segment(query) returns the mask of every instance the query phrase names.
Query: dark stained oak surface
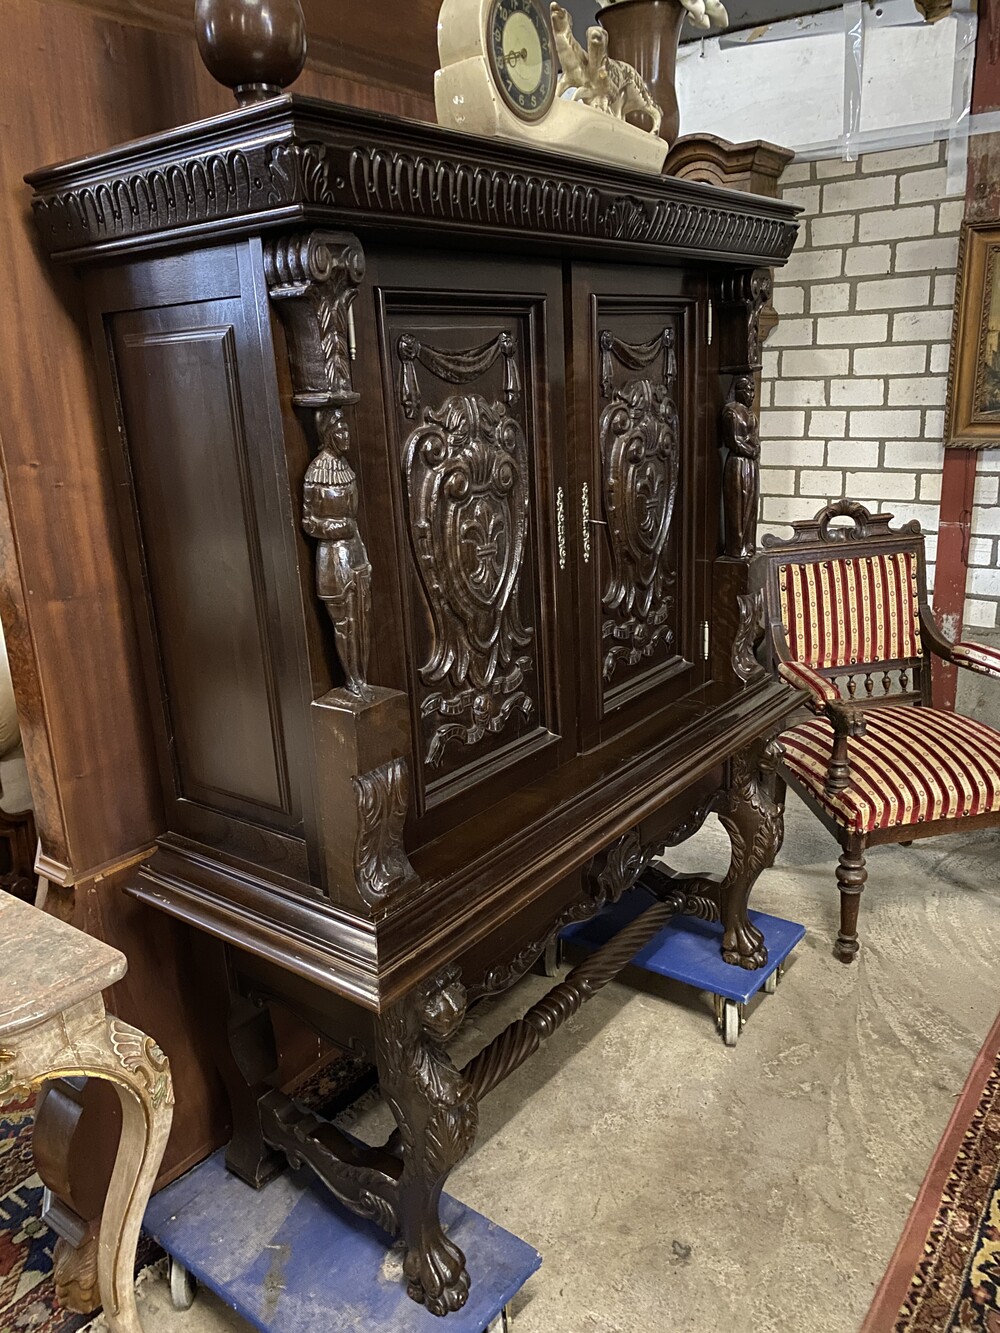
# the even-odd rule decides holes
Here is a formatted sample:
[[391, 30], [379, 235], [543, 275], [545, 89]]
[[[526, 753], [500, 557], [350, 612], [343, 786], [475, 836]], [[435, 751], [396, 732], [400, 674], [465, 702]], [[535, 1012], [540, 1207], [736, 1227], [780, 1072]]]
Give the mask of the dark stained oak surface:
[[[796, 234], [795, 210], [777, 201], [515, 147], [294, 94], [30, 174], [40, 242], [52, 261], [79, 269], [104, 418], [108, 463], [164, 812], [154, 854], [129, 878], [128, 893], [228, 946], [210, 976], [228, 980], [231, 1055], [219, 1057], [234, 1116], [229, 1166], [259, 1186], [287, 1155], [309, 1161], [348, 1206], [404, 1236], [409, 1293], [440, 1315], [460, 1307], [468, 1290], [463, 1257], [441, 1232], [436, 1203], [444, 1178], [474, 1140], [477, 1101], [531, 1053], [675, 911], [718, 918], [725, 961], [751, 970], [767, 963], [764, 939], [746, 914], [749, 892], [782, 840], [772, 741], [795, 696], [754, 661], [761, 609], [750, 588], [758, 425], [738, 386], [760, 371], [760, 315]], [[657, 907], [459, 1071], [446, 1051], [471, 998], [513, 985], [566, 923], [586, 918], [631, 889], [655, 855], [688, 836], [715, 810], [731, 835], [732, 861], [722, 882], [676, 876]], [[384, 1147], [360, 1155], [281, 1096], [268, 1000], [375, 1061], [400, 1129]]]

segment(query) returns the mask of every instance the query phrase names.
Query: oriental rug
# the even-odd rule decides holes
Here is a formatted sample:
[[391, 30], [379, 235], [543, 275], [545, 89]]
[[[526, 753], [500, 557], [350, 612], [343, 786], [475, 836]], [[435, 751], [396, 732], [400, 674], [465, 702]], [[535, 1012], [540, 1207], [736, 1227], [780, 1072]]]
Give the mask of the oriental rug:
[[922, 1185], [901, 1238], [860, 1333], [1000, 1333], [1000, 1021], [998, 1017], [972, 1069]]

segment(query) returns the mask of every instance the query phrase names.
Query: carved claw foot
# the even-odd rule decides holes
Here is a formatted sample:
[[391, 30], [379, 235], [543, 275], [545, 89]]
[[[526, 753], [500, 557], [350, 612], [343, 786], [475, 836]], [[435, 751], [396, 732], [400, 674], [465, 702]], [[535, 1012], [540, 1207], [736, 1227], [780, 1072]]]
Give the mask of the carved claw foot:
[[762, 933], [748, 918], [734, 928], [726, 930], [723, 939], [723, 958], [726, 963], [742, 967], [749, 970], [755, 970], [766, 965], [768, 958], [767, 950]]
[[404, 1262], [404, 1272], [407, 1278], [407, 1292], [411, 1299], [425, 1306], [432, 1315], [443, 1316], [462, 1308], [468, 1300], [470, 1282], [463, 1253], [439, 1230], [436, 1237], [428, 1236], [420, 1247], [409, 1251]]

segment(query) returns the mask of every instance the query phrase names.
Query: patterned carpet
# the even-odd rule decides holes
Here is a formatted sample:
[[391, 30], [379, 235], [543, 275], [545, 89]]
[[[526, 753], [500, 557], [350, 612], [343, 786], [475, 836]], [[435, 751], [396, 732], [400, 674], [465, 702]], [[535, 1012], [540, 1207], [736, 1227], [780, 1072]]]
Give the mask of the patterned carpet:
[[69, 1333], [86, 1325], [89, 1317], [68, 1314], [55, 1308], [51, 1276], [52, 1252], [56, 1237], [41, 1220], [43, 1186], [34, 1169], [31, 1151], [31, 1132], [34, 1098], [0, 1107], [0, 1328], [5, 1333]]
[[905, 1229], [861, 1333], [1000, 1333], [1000, 1022], [998, 1018], [965, 1085], [910, 1215]]
[[[94, 1316], [73, 1314], [57, 1309], [52, 1278], [52, 1253], [57, 1237], [41, 1220], [43, 1185], [34, 1169], [31, 1148], [34, 1097], [0, 1107], [0, 1333], [74, 1333], [89, 1323]], [[321, 1114], [333, 1116], [374, 1084], [374, 1071], [360, 1060], [348, 1058], [328, 1064], [296, 1090], [296, 1098]], [[140, 1243], [138, 1268], [154, 1262], [163, 1252], [144, 1238]]]

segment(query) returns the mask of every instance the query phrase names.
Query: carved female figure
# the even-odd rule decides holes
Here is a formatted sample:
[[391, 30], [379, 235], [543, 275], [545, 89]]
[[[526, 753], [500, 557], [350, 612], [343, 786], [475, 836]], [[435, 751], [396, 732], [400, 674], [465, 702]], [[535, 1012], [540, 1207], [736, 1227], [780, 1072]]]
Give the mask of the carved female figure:
[[735, 378], [731, 399], [724, 407], [722, 417], [724, 441], [728, 451], [723, 471], [723, 491], [725, 530], [725, 552], [728, 556], [746, 559], [753, 555], [756, 545], [756, 526], [759, 498], [759, 468], [760, 446], [758, 420], [753, 408], [755, 385], [753, 375], [740, 375]]

